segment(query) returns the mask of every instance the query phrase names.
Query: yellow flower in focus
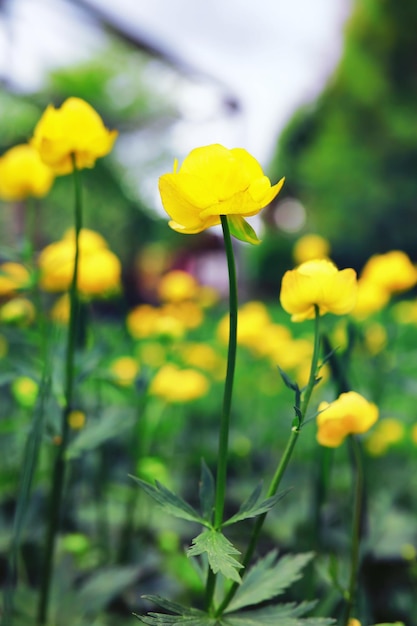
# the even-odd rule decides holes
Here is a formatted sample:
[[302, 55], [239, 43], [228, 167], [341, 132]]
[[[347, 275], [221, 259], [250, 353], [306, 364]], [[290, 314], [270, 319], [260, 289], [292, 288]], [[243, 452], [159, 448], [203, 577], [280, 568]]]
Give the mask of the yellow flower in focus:
[[417, 281], [417, 271], [406, 253], [398, 250], [394, 250], [386, 253], [372, 256], [365, 265], [361, 273], [361, 279], [373, 283], [388, 292], [389, 294], [406, 291], [416, 285]]
[[38, 384], [32, 379], [26, 376], [22, 376], [15, 379], [11, 386], [11, 390], [14, 397], [18, 403], [22, 406], [26, 408], [31, 408], [35, 403], [37, 398], [38, 392]]
[[243, 218], [255, 215], [275, 198], [282, 187], [284, 178], [272, 187], [269, 179], [263, 174], [260, 164], [245, 150], [240, 148], [228, 149], [218, 143], [194, 149], [184, 160], [177, 172], [177, 161], [174, 166], [174, 172], [163, 175], [159, 180], [159, 187], [162, 203], [171, 220], [169, 224], [172, 229], [185, 234], [198, 233], [212, 226], [219, 224], [221, 215], [229, 215], [232, 234], [236, 234], [233, 230], [233, 226], [244, 229]]
[[32, 302], [25, 298], [14, 298], [1, 306], [0, 311], [0, 320], [2, 323], [27, 325], [31, 324], [35, 318], [36, 311]]
[[[79, 246], [80, 250], [78, 272], [78, 291], [85, 296], [104, 296], [116, 293], [121, 289], [121, 263], [114, 253], [109, 250], [106, 243], [99, 234], [84, 230], [80, 231]], [[60, 241], [52, 243], [42, 250], [38, 259], [40, 271], [40, 287], [46, 291], [55, 292], [68, 290], [71, 284], [74, 266], [75, 248], [75, 236], [68, 232]]]
[[298, 239], [295, 244], [293, 250], [293, 257], [296, 264], [298, 265], [307, 261], [324, 258], [328, 258], [330, 251], [330, 243], [323, 237], [316, 234], [306, 234]]
[[13, 262], [6, 262], [0, 265], [0, 296], [13, 296], [16, 292], [28, 287], [30, 283], [30, 275], [27, 269], [19, 263]]
[[379, 422], [373, 432], [367, 440], [366, 445], [368, 452], [375, 456], [383, 455], [390, 446], [399, 442], [404, 438], [405, 430], [404, 426], [398, 419], [392, 418], [385, 418]]
[[170, 364], [166, 364], [157, 372], [150, 385], [149, 389], [149, 393], [171, 403], [181, 403], [195, 400], [207, 394], [209, 386], [208, 380], [204, 375], [197, 371], [192, 369], [181, 369], [174, 365]]
[[376, 405], [367, 401], [363, 396], [354, 391], [350, 391], [340, 395], [333, 403], [324, 402], [320, 403], [318, 410], [317, 422], [318, 428], [317, 439], [320, 444], [327, 447], [337, 447], [341, 445], [346, 437], [351, 434], [359, 434], [367, 432], [378, 419], [378, 409]]
[[60, 108], [56, 109], [51, 105], [49, 105], [36, 126], [31, 143], [39, 152], [42, 160], [53, 169], [56, 174], [61, 175], [73, 172], [72, 154], [74, 155], [77, 168], [80, 169], [93, 167], [97, 158], [105, 156], [111, 151], [117, 135], [117, 131], [108, 131], [105, 127], [101, 118], [95, 110], [86, 102], [80, 98], [72, 97], [66, 100]]
[[352, 312], [353, 316], [360, 320], [364, 319], [370, 315], [383, 309], [389, 301], [389, 293], [380, 285], [372, 282], [368, 279], [361, 277], [358, 281], [357, 300], [354, 308]]
[[198, 295], [199, 287], [198, 283], [194, 277], [187, 272], [180, 270], [173, 270], [162, 277], [159, 284], [158, 291], [159, 298], [164, 302], [171, 302], [175, 303], [193, 299]]
[[305, 262], [295, 269], [286, 272], [283, 277], [280, 298], [281, 304], [285, 311], [292, 315], [291, 320], [296, 322], [314, 318], [315, 312], [315, 304], [319, 309], [319, 314], [323, 315], [329, 312], [338, 315], [343, 315], [351, 312], [355, 305], [357, 292], [356, 272], [350, 268], [339, 271], [333, 263], [324, 259], [319, 259]]
[[8, 150], [0, 159], [0, 199], [8, 201], [13, 201], [22, 200], [28, 197], [42, 197], [48, 194], [54, 180], [54, 174], [50, 168], [41, 159], [37, 150], [29, 144], [20, 144]]
[[138, 362], [132, 357], [128, 356], [124, 356], [116, 359], [111, 363], [109, 369], [115, 381], [122, 386], [131, 386], [133, 383], [140, 370]]

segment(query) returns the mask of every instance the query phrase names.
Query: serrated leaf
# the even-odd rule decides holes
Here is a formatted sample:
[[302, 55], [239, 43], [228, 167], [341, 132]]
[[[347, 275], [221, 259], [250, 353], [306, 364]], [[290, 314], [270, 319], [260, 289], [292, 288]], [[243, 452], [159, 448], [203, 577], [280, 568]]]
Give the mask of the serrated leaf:
[[257, 236], [254, 230], [250, 224], [241, 216], [237, 215], [228, 215], [227, 219], [231, 235], [239, 240], [253, 245], [257, 245], [261, 243], [261, 240]]
[[210, 527], [210, 524], [197, 513], [194, 508], [181, 498], [157, 481], [155, 481], [155, 486], [152, 485], [134, 476], [130, 475], [131, 478], [151, 497], [168, 513], [176, 517], [190, 521], [193, 521], [205, 526]]
[[[314, 603], [304, 603], [301, 605], [296, 605], [291, 609], [291, 605], [282, 605], [272, 606], [250, 611], [241, 612], [223, 617], [221, 621], [221, 626], [278, 626], [317, 626], [329, 626], [336, 623], [332, 618], [304, 618], [299, 616], [311, 608]], [[302, 609], [301, 614], [298, 609]]]
[[201, 511], [204, 518], [211, 523], [215, 498], [215, 484], [213, 476], [205, 461], [202, 458], [201, 467], [201, 476], [199, 488], [199, 494]]
[[169, 611], [175, 615], [170, 615], [152, 612], [145, 616], [141, 616], [134, 614], [143, 623], [155, 626], [165, 626], [179, 624], [189, 624], [195, 626], [216, 626], [216, 619], [210, 617], [205, 613], [197, 609], [182, 606], [182, 605], [169, 601], [159, 596], [151, 595], [145, 595], [144, 598]]
[[286, 555], [277, 561], [277, 552], [274, 550], [260, 560], [248, 571], [243, 580], [234, 597], [227, 608], [227, 613], [231, 612], [244, 607], [253, 605], [276, 597], [286, 590], [290, 585], [301, 577], [301, 571], [313, 557], [313, 552], [294, 555]]
[[202, 554], [207, 554], [209, 565], [215, 575], [219, 572], [227, 579], [240, 583], [241, 579], [237, 570], [243, 567], [232, 555], [241, 554], [222, 533], [213, 529], [210, 529], [203, 532], [193, 539], [193, 544], [187, 551], [187, 556], [196, 556]]
[[223, 528], [248, 518], [252, 518], [267, 512], [275, 506], [291, 489], [288, 489], [263, 500], [259, 503], [262, 487], [262, 483], [260, 483], [250, 495], [242, 504], [237, 513], [222, 524]]

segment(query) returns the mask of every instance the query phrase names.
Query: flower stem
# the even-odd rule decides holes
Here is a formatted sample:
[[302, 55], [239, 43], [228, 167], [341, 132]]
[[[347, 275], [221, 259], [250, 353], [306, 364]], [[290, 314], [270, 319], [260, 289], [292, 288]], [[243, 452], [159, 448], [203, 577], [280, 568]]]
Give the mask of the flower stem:
[[[215, 500], [214, 517], [214, 527], [220, 531], [223, 519], [226, 486], [230, 416], [236, 358], [237, 337], [238, 301], [237, 288], [236, 269], [231, 237], [227, 216], [222, 215], [221, 220], [228, 268], [229, 286], [229, 334], [227, 366], [219, 434]], [[210, 608], [212, 603], [215, 585], [215, 576], [209, 567], [206, 588], [206, 608]]]
[[[320, 342], [319, 327], [319, 308], [315, 306], [315, 326], [314, 345], [309, 378], [307, 385], [302, 396], [297, 391], [296, 396], [296, 413], [289, 438], [283, 454], [278, 465], [267, 492], [267, 498], [271, 497], [276, 494], [283, 476], [291, 458], [295, 446], [304, 420], [306, 415], [313, 389], [316, 383], [316, 379], [318, 368]], [[259, 535], [267, 515], [267, 512], [258, 517], [253, 528], [250, 541], [242, 562], [244, 573], [248, 566], [254, 553], [258, 541]], [[217, 618], [221, 615], [230, 603], [240, 585], [234, 582], [219, 607], [216, 612]]]
[[65, 458], [69, 434], [68, 416], [73, 407], [75, 368], [75, 354], [79, 312], [79, 299], [77, 285], [79, 258], [79, 236], [82, 225], [82, 206], [81, 187], [77, 165], [73, 154], [73, 172], [75, 199], [75, 250], [73, 274], [69, 292], [70, 300], [70, 314], [68, 328], [65, 370], [65, 376], [64, 405], [62, 411], [61, 440], [56, 453], [53, 471], [53, 478], [49, 506], [48, 527], [46, 537], [45, 556], [39, 602], [37, 623], [41, 626], [47, 623], [47, 617], [56, 539], [59, 526], [65, 476], [66, 460]]
[[349, 621], [356, 602], [357, 580], [359, 565], [360, 542], [362, 522], [362, 507], [364, 488], [364, 476], [362, 456], [359, 442], [353, 434], [349, 438], [353, 460], [355, 481], [354, 490], [354, 505], [352, 531], [352, 537], [350, 563], [351, 571], [350, 569], [349, 585], [346, 595], [346, 601], [343, 626], [348, 626]]

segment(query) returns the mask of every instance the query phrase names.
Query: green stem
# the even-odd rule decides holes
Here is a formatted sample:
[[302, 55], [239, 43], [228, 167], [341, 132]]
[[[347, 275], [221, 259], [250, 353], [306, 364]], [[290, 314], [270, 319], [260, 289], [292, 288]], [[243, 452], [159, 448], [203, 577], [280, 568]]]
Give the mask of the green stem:
[[[301, 398], [296, 393], [296, 414], [288, 441], [283, 454], [273, 477], [267, 492], [267, 497], [271, 497], [276, 494], [282, 479], [290, 460], [306, 415], [313, 389], [316, 383], [316, 379], [318, 368], [320, 342], [319, 327], [319, 308], [315, 306], [315, 326], [314, 345], [309, 378], [307, 385]], [[267, 515], [267, 512], [258, 517], [254, 525], [250, 541], [242, 562], [243, 567], [242, 572], [244, 573], [250, 562], [255, 550], [258, 541], [259, 535]], [[230, 603], [240, 585], [234, 582], [217, 610], [215, 616], [220, 617]]]
[[[229, 285], [229, 334], [227, 366], [223, 399], [223, 404], [220, 424], [218, 448], [218, 456], [216, 480], [216, 489], [214, 515], [214, 527], [219, 530], [223, 521], [227, 472], [228, 448], [230, 417], [236, 357], [237, 341], [238, 297], [235, 261], [230, 231], [227, 216], [222, 215], [221, 218], [228, 269]], [[212, 604], [215, 585], [215, 576], [209, 567], [206, 588], [206, 606], [208, 611]]]
[[349, 585], [346, 596], [346, 601], [343, 625], [348, 626], [356, 602], [357, 582], [359, 567], [360, 541], [362, 522], [362, 507], [364, 488], [364, 476], [362, 456], [359, 442], [352, 434], [349, 438], [353, 458], [354, 466], [355, 483], [354, 490], [354, 505], [352, 531], [352, 536], [350, 564], [351, 570], [350, 569]]
[[64, 406], [62, 412], [62, 440], [56, 453], [53, 471], [53, 479], [49, 507], [49, 522], [46, 536], [45, 557], [38, 610], [37, 622], [39, 626], [46, 624], [52, 575], [56, 538], [58, 533], [65, 475], [66, 462], [65, 458], [69, 435], [68, 416], [73, 407], [74, 384], [75, 374], [75, 354], [79, 312], [79, 299], [77, 285], [79, 258], [79, 236], [82, 225], [82, 209], [81, 186], [74, 155], [72, 154], [75, 198], [75, 250], [73, 274], [69, 293], [70, 299], [70, 313], [68, 329], [65, 369], [65, 375]]

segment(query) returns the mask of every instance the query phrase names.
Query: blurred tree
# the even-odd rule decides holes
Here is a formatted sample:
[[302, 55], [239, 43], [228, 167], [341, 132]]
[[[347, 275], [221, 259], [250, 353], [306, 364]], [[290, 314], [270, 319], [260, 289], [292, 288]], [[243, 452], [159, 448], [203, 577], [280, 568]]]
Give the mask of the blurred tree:
[[317, 102], [298, 111], [280, 138], [271, 168], [273, 178], [285, 172], [287, 181], [285, 188], [287, 195], [299, 198], [308, 210], [307, 230], [319, 232], [331, 240], [334, 260], [359, 268], [370, 254], [400, 247], [417, 260], [415, 238], [417, 183], [417, 76], [415, 61], [417, 57], [417, 39], [415, 35], [417, 20], [417, 3], [413, 0], [357, 0], [346, 30], [345, 49], [342, 59], [331, 81]]

